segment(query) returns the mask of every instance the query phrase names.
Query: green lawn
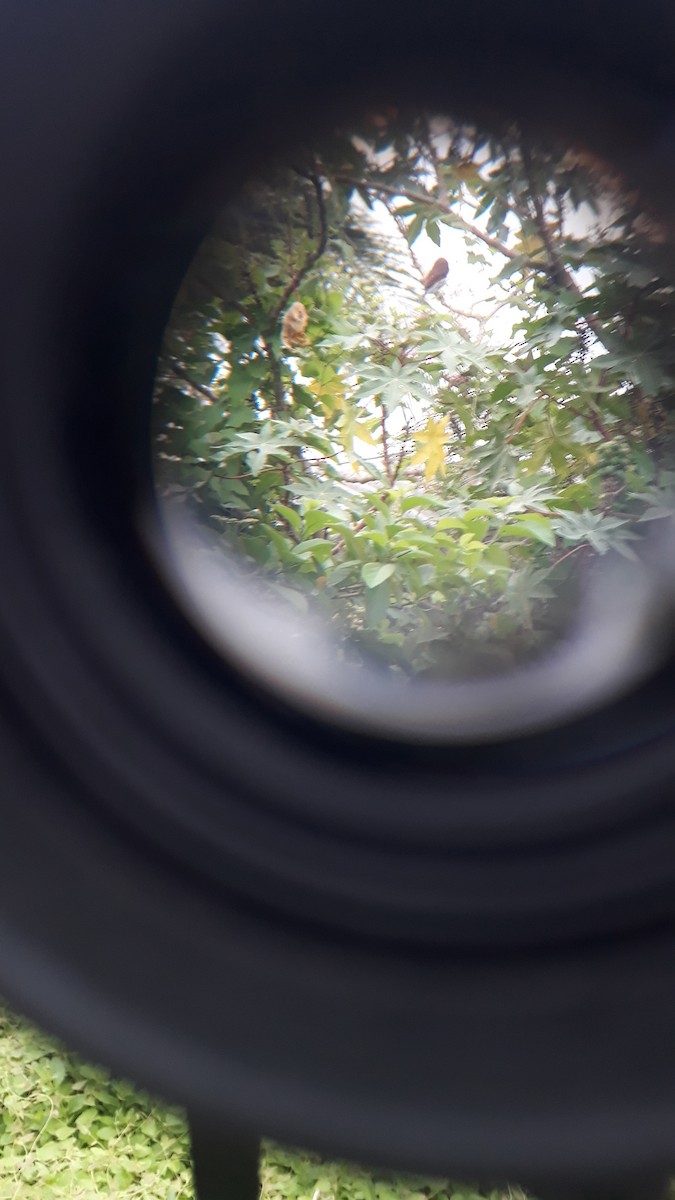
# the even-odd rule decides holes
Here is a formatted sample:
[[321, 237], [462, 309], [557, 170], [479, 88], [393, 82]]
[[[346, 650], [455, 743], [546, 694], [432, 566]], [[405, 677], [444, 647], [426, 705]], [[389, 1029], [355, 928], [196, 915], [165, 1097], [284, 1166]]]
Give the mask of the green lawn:
[[[193, 1200], [187, 1127], [181, 1111], [167, 1108], [129, 1085], [86, 1063], [8, 1011], [0, 1007], [0, 1200], [92, 1200], [95, 1196], [121, 1200]], [[328, 1162], [314, 1155], [296, 1152], [268, 1143], [263, 1147], [262, 1200], [483, 1200], [471, 1187], [423, 1178], [367, 1172], [343, 1163]], [[522, 1193], [515, 1187], [506, 1193], [492, 1193], [490, 1200], [522, 1200]]]

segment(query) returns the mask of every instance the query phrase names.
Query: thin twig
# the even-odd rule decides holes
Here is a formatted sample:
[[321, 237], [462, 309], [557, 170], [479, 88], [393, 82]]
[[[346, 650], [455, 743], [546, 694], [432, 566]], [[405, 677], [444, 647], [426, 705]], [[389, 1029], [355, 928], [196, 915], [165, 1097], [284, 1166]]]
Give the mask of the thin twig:
[[381, 403], [381, 413], [380, 422], [382, 437], [382, 445], [383, 463], [386, 477], [390, 486], [392, 482], [391, 468], [389, 454], [388, 435], [386, 427], [386, 421], [387, 413], [385, 404]]
[[599, 415], [590, 407], [585, 413], [567, 402], [565, 408], [583, 420], [588, 420], [603, 439], [607, 442], [612, 440], [612, 436], [602, 421]]
[[[207, 400], [210, 405], [215, 405], [221, 403], [220, 398], [208, 387], [193, 380], [187, 371], [181, 364], [174, 361], [170, 365], [170, 370], [188, 384], [190, 388], [198, 392]], [[224, 413], [225, 416], [229, 414]]]
[[401, 446], [390, 483], [392, 485], [396, 483], [405, 457], [406, 449], [409, 436], [410, 426], [410, 422], [407, 420], [402, 437], [402, 441]]
[[565, 553], [551, 564], [550, 570], [552, 570], [577, 552], [588, 548], [588, 543], [580, 543]]
[[[521, 258], [520, 254], [503, 243], [483, 232], [480, 228], [465, 220], [457, 214], [449, 203], [445, 204], [434, 196], [426, 193], [407, 190], [382, 183], [359, 180], [345, 174], [337, 173], [334, 177], [337, 181], [378, 194], [406, 199], [415, 204], [422, 204], [452, 217], [455, 225], [510, 260]], [[525, 259], [523, 265], [540, 272], [543, 264], [535, 260]]]
[[[548, 260], [550, 276], [559, 287], [573, 294], [580, 303], [584, 302], [584, 295], [574, 278], [560, 257], [553, 241], [540, 196], [533, 176], [532, 163], [528, 148], [523, 144], [521, 151], [530, 199], [533, 207], [536, 225]], [[582, 314], [580, 318], [596, 338], [607, 350], [611, 350], [611, 344], [600, 321], [595, 316]]]
[[507, 444], [511, 443], [522, 427], [538, 401], [541, 397], [538, 393], [522, 412], [511, 432], [506, 438], [505, 441]]
[[291, 295], [296, 291], [302, 280], [323, 254], [326, 249], [328, 234], [322, 178], [315, 174], [310, 174], [309, 178], [315, 190], [319, 220], [319, 235], [316, 247], [310, 252], [302, 266], [298, 269], [285, 288], [274, 311], [272, 324], [276, 324]]

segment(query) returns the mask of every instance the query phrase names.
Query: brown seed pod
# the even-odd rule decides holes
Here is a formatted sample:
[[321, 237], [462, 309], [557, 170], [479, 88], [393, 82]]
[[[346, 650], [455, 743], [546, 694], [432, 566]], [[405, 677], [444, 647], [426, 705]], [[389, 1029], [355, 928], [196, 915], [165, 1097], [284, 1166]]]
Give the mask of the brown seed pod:
[[307, 344], [306, 330], [309, 319], [307, 310], [302, 302], [296, 301], [289, 307], [284, 316], [282, 330], [282, 342], [286, 347], [291, 348], [295, 346]]

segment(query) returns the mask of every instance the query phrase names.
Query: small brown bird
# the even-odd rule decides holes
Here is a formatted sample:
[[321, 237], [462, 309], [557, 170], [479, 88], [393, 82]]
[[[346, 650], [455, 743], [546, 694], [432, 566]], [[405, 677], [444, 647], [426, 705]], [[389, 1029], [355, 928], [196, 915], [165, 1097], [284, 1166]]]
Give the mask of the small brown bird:
[[439, 290], [447, 278], [449, 267], [448, 261], [443, 257], [439, 257], [430, 269], [423, 281], [424, 292], [435, 290]]

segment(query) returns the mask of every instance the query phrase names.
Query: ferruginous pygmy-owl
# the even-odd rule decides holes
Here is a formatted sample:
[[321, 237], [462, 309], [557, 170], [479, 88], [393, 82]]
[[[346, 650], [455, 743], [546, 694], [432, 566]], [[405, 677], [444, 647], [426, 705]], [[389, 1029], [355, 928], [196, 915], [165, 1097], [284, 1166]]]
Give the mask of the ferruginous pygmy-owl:
[[447, 260], [443, 257], [439, 257], [435, 262], [423, 280], [423, 287], [425, 292], [439, 289], [443, 284], [448, 274], [449, 265]]

